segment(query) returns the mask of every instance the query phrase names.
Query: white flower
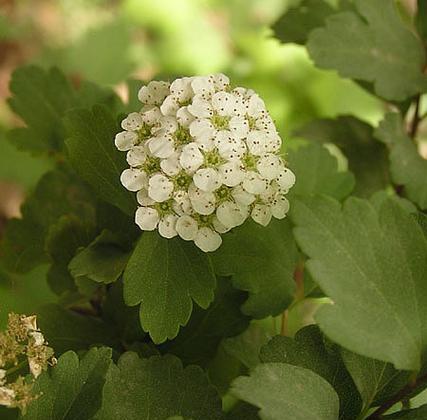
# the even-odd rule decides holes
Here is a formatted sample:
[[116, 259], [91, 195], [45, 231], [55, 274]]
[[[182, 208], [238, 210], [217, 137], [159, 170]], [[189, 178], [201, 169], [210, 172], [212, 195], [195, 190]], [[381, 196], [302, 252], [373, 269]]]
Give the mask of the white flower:
[[281, 139], [262, 99], [252, 90], [240, 87], [231, 89], [229, 79], [221, 73], [207, 76], [187, 77], [177, 79], [171, 83], [154, 81], [140, 89], [138, 96], [143, 105], [141, 111], [130, 113], [122, 122], [123, 131], [117, 134], [114, 140], [117, 149], [127, 153], [126, 159], [130, 167], [121, 173], [121, 182], [128, 190], [137, 192], [137, 200], [140, 206], [136, 211], [135, 221], [142, 230], [158, 230], [162, 237], [171, 238], [178, 235], [185, 240], [192, 241], [204, 252], [214, 251], [222, 244], [221, 236], [250, 218], [265, 227], [273, 217], [280, 219], [285, 217], [289, 209], [289, 203], [285, 196], [295, 182], [295, 177], [279, 155]]
[[150, 231], [154, 230], [157, 226], [160, 218], [157, 210], [149, 207], [139, 207], [136, 212], [135, 217], [136, 224], [143, 230]]
[[188, 107], [184, 105], [184, 107], [179, 108], [176, 114], [177, 121], [180, 125], [185, 127], [189, 127], [194, 120], [194, 116], [188, 111]]
[[254, 221], [264, 226], [267, 226], [270, 222], [272, 216], [272, 212], [270, 206], [266, 205], [256, 204], [255, 205], [251, 213], [251, 216]]
[[159, 225], [158, 223], [158, 228], [160, 235], [166, 238], [172, 238], [176, 236], [177, 234], [176, 227], [176, 223], [178, 219], [178, 217], [172, 214], [169, 214], [160, 220]]
[[262, 178], [260, 174], [254, 171], [250, 171], [246, 173], [245, 178], [242, 185], [244, 189], [248, 192], [252, 194], [260, 194], [266, 191], [268, 186], [268, 181]]
[[131, 168], [125, 170], [122, 172], [120, 180], [123, 186], [130, 191], [136, 192], [146, 186], [147, 182], [147, 176], [145, 172], [139, 169]]
[[171, 156], [175, 151], [174, 144], [173, 140], [171, 138], [165, 131], [157, 133], [156, 137], [153, 137], [149, 143], [149, 149], [152, 155], [159, 158], [167, 158]]
[[244, 180], [245, 176], [245, 172], [241, 168], [241, 162], [238, 160], [234, 160], [221, 165], [218, 169], [221, 176], [222, 181], [226, 186], [233, 187], [238, 185]]
[[182, 215], [177, 220], [175, 228], [179, 236], [183, 239], [188, 241], [190, 240], [194, 240], [197, 234], [198, 230], [198, 225], [195, 219], [188, 215]]
[[210, 252], [214, 251], [219, 248], [222, 242], [221, 236], [213, 230], [207, 227], [201, 227], [198, 231], [194, 240], [195, 244], [204, 252]]
[[270, 153], [261, 156], [257, 163], [257, 167], [258, 171], [263, 178], [268, 180], [272, 180], [278, 176], [281, 169], [281, 163], [280, 159], [277, 155]]
[[136, 146], [134, 147], [128, 151], [126, 158], [129, 165], [133, 167], [141, 166], [146, 160], [147, 156], [147, 152], [145, 146]]
[[125, 131], [118, 133], [115, 137], [115, 144], [118, 150], [123, 151], [127, 151], [129, 150], [137, 143], [138, 137], [137, 133], [133, 131]]
[[181, 215], [188, 214], [192, 213], [193, 210], [191, 202], [189, 196], [188, 192], [180, 190], [181, 191], [176, 191], [174, 194], [174, 199], [173, 210], [174, 210], [176, 214]]
[[296, 178], [292, 171], [288, 168], [284, 168], [278, 175], [279, 176], [275, 179], [277, 183], [284, 192], [287, 192], [295, 183]]
[[222, 131], [217, 133], [217, 135], [214, 141], [215, 146], [216, 146], [221, 157], [226, 160], [237, 160], [242, 158], [247, 150], [247, 148], [244, 141], [234, 138], [230, 132]]
[[214, 193], [204, 191], [192, 184], [189, 188], [189, 198], [193, 208], [198, 213], [202, 215], [208, 215], [212, 214], [215, 210], [216, 206], [216, 199]]
[[182, 168], [179, 161], [180, 153], [181, 152], [175, 151], [174, 153], [167, 158], [161, 160], [160, 166], [162, 170], [166, 175], [171, 176], [177, 175], [182, 169]]
[[273, 216], [278, 219], [282, 219], [287, 216], [286, 215], [289, 210], [290, 204], [289, 206], [289, 202], [283, 194], [279, 193], [278, 193], [276, 197], [271, 206], [271, 211]]
[[138, 93], [138, 99], [144, 104], [150, 105], [154, 104], [157, 105], [161, 104], [164, 99], [169, 93], [169, 83], [161, 81], [151, 81], [148, 85], [141, 88]]
[[155, 201], [151, 198], [148, 196], [148, 192], [146, 189], [142, 189], [137, 192], [137, 199], [138, 203], [142, 206], [151, 206], [155, 204]]
[[194, 79], [193, 77], [183, 77], [172, 82], [170, 86], [170, 91], [172, 96], [180, 103], [185, 102], [190, 100], [194, 94], [192, 87], [192, 83]]
[[169, 116], [170, 115], [171, 116], [175, 114], [179, 108], [179, 102], [171, 95], [166, 97], [164, 101], [160, 107], [160, 109], [163, 115]]
[[229, 228], [223, 225], [219, 220], [216, 215], [215, 215], [212, 220], [212, 225], [217, 232], [222, 234], [227, 232], [232, 228]]
[[248, 192], [240, 185], [236, 186], [238, 187], [233, 188], [232, 192], [232, 196], [236, 203], [249, 206], [250, 205], [256, 200], [256, 196], [255, 195]]
[[219, 221], [227, 228], [232, 228], [241, 225], [246, 219], [248, 215], [249, 208], [246, 206], [228, 201], [221, 204], [217, 209], [216, 214]]
[[141, 114], [137, 112], [134, 112], [130, 114], [122, 121], [121, 125], [123, 129], [129, 131], [133, 131], [141, 129], [143, 125], [143, 118]]
[[182, 167], [189, 173], [193, 173], [203, 164], [204, 160], [203, 154], [201, 152], [196, 143], [189, 143], [183, 147], [179, 160]]
[[197, 187], [203, 191], [207, 192], [211, 192], [215, 190], [221, 186], [221, 177], [218, 171], [212, 168], [205, 168], [197, 170], [193, 177], [194, 182]]
[[148, 186], [148, 196], [157, 202], [163, 202], [171, 198], [173, 192], [174, 186], [172, 181], [170, 181], [168, 177], [162, 174], [155, 174], [149, 179]]

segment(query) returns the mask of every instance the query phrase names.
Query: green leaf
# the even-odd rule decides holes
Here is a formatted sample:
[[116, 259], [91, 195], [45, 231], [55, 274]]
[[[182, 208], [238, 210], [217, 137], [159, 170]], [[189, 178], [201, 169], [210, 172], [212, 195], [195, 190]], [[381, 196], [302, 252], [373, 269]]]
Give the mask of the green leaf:
[[422, 406], [415, 409], [409, 410], [404, 410], [399, 412], [384, 416], [383, 417], [384, 420], [392, 420], [396, 419], [413, 420], [425, 420], [427, 417], [427, 404]]
[[342, 199], [350, 194], [355, 184], [354, 175], [347, 171], [343, 172], [338, 170], [338, 165], [337, 160], [327, 149], [320, 145], [312, 142], [311, 144], [300, 147], [296, 150], [290, 150], [287, 158], [289, 166], [296, 175], [296, 183], [291, 190], [291, 195], [299, 195], [324, 194], [332, 196], [338, 199]]
[[46, 240], [46, 251], [51, 258], [52, 264], [47, 275], [49, 284], [51, 288], [56, 294], [61, 295], [67, 291], [76, 289], [74, 280], [68, 269], [68, 265], [79, 247], [87, 245], [91, 240], [95, 233], [95, 220], [83, 220], [73, 215], [63, 215], [49, 230]]
[[410, 30], [402, 20], [399, 15], [393, 0], [355, 0], [354, 4], [358, 13], [349, 11], [330, 16], [326, 21], [326, 27], [316, 29], [310, 33], [307, 47], [311, 57], [319, 68], [336, 69], [341, 76], [370, 82], [374, 82], [375, 92], [384, 99], [401, 101], [427, 88], [427, 79], [422, 72], [425, 62], [425, 54], [422, 43]]
[[397, 393], [401, 389], [406, 385], [412, 373], [405, 371], [397, 371], [391, 364], [382, 362], [377, 360], [364, 357], [341, 348], [341, 353], [344, 363], [354, 382], [358, 390], [363, 402], [363, 409], [362, 411], [366, 413], [370, 406], [376, 406], [380, 404]]
[[208, 381], [201, 368], [194, 366], [189, 366], [184, 369], [180, 360], [173, 356], [154, 356], [148, 359], [141, 359], [134, 353], [128, 352], [121, 356], [117, 364], [110, 367], [104, 389], [102, 409], [95, 418], [99, 420], [115, 420], [119, 419], [136, 420], [144, 419], [157, 420], [163, 420], [169, 417], [180, 415], [185, 418], [196, 420], [213, 420], [222, 418], [221, 401], [212, 385]]
[[369, 200], [374, 207], [378, 210], [381, 208], [385, 201], [392, 199], [398, 205], [403, 209], [406, 213], [416, 215], [417, 213], [417, 209], [415, 205], [410, 201], [406, 199], [395, 194], [395, 192], [389, 190], [387, 191], [379, 191], [375, 193], [371, 196]]
[[54, 68], [47, 71], [34, 66], [18, 68], [13, 74], [10, 85], [12, 96], [9, 103], [13, 111], [25, 121], [27, 128], [18, 128], [10, 131], [10, 140], [20, 149], [29, 150], [33, 152], [59, 152], [63, 149], [64, 129], [61, 119], [65, 112], [75, 105], [75, 93], [70, 83], [58, 69]]
[[282, 420], [286, 418], [294, 420], [334, 420], [338, 419], [339, 405], [338, 398], [334, 390], [324, 379], [307, 369], [282, 363], [266, 363], [256, 367], [249, 377], [239, 377], [233, 382], [232, 393], [242, 400], [257, 406], [261, 409], [259, 413], [261, 418], [267, 420]]
[[286, 43], [292, 42], [293, 43], [304, 44], [307, 40], [309, 33], [314, 29], [323, 25], [327, 17], [336, 12], [337, 11], [327, 3], [322, 0], [304, 0], [295, 7], [286, 11], [274, 25], [273, 28], [275, 36], [283, 42]]
[[85, 350], [96, 345], [117, 346], [118, 342], [115, 335], [116, 331], [112, 326], [94, 317], [78, 314], [55, 304], [43, 305], [38, 311], [37, 309], [38, 323], [40, 328], [50, 344], [58, 355], [70, 350], [78, 351]]
[[74, 278], [83, 277], [87, 277], [96, 282], [108, 284], [116, 281], [125, 269], [130, 254], [118, 244], [116, 238], [111, 232], [104, 230], [90, 245], [83, 249], [73, 258], [69, 264], [69, 269]]
[[245, 299], [244, 293], [232, 287], [230, 279], [219, 277], [218, 284], [215, 294], [215, 299], [207, 309], [203, 309], [197, 306], [194, 309], [188, 324], [184, 327], [173, 341], [165, 343], [162, 349], [166, 352], [171, 353], [179, 357], [185, 364], [189, 363], [203, 365], [216, 354], [220, 341], [225, 337], [230, 337], [240, 333], [247, 327], [249, 321], [248, 317], [241, 313], [240, 307]]
[[265, 330], [253, 322], [246, 331], [235, 337], [228, 338], [223, 341], [223, 347], [226, 352], [227, 353], [240, 361], [246, 368], [251, 369], [258, 365], [261, 361], [259, 356], [261, 348], [269, 341], [270, 337]]
[[149, 333], [155, 343], [159, 343], [177, 336], [180, 326], [186, 325], [190, 317], [193, 307], [193, 299], [201, 308], [206, 309], [213, 300], [216, 281], [209, 257], [197, 248], [193, 243], [185, 242], [179, 238], [165, 239], [155, 232], [144, 232], [141, 237], [129, 261], [124, 274], [124, 295], [126, 304], [132, 306], [140, 304], [140, 318], [143, 329]]
[[127, 165], [124, 154], [120, 153], [114, 146], [114, 136], [119, 130], [113, 117], [106, 107], [98, 105], [89, 110], [85, 109], [79, 109], [68, 112], [66, 119], [67, 132], [69, 137], [66, 141], [66, 145], [70, 161], [74, 168], [83, 180], [85, 180], [102, 199], [118, 207], [126, 214], [133, 214], [136, 207], [134, 196], [121, 185], [120, 178], [121, 173]]
[[369, 197], [377, 190], [385, 189], [390, 183], [388, 171], [388, 166], [387, 151], [383, 144], [374, 139], [372, 126], [353, 117], [349, 116], [342, 116], [335, 119], [319, 119], [311, 122], [296, 131], [295, 135], [302, 137], [306, 139], [319, 141], [323, 143], [331, 142], [340, 148], [348, 160], [349, 169], [356, 176], [356, 183], [353, 194], [360, 196]]
[[408, 136], [405, 132], [401, 116], [396, 113], [388, 113], [374, 134], [387, 145], [390, 151], [389, 155], [391, 174], [393, 180], [396, 184], [404, 186], [404, 191], [408, 198], [414, 202], [422, 209], [427, 209], [427, 172], [427, 161], [421, 157], [414, 142]]
[[[15, 182], [26, 189], [33, 188], [37, 183], [43, 174], [52, 169], [52, 164], [46, 157], [34, 156], [25, 151], [17, 150], [8, 139], [5, 131], [0, 126], [0, 179], [3, 181]], [[10, 164], [13, 162], [19, 162], [19, 164]]]
[[415, 17], [415, 22], [418, 33], [421, 38], [424, 42], [425, 45], [427, 42], [427, 3], [423, 0], [418, 0], [417, 3], [417, 13]]
[[420, 213], [417, 213], [415, 217], [418, 223], [422, 229], [426, 238], [427, 238], [427, 215], [423, 213], [419, 212]]
[[12, 409], [1, 406], [0, 407], [0, 418], [3, 420], [17, 420], [19, 417], [19, 410], [17, 409]]
[[74, 352], [67, 352], [60, 357], [56, 366], [48, 373], [43, 373], [37, 380], [33, 389], [36, 394], [41, 394], [39, 398], [32, 403], [23, 419], [28, 420], [87, 420], [92, 419], [101, 405], [103, 388], [107, 371], [111, 362], [111, 350], [106, 348], [93, 348], [80, 360]]
[[258, 319], [264, 318], [270, 315], [277, 315], [287, 308], [293, 298], [295, 287], [293, 275], [297, 260], [297, 249], [291, 232], [290, 223], [286, 220], [273, 220], [267, 227], [263, 227], [253, 222], [247, 222], [224, 236], [222, 245], [213, 255], [213, 260], [216, 273], [222, 276], [231, 276], [234, 287], [248, 292], [249, 296], [242, 308], [243, 313]]
[[0, 265], [0, 329], [6, 326], [8, 313], [12, 312], [19, 313], [24, 313], [28, 314], [33, 313], [42, 305], [54, 302], [57, 297], [50, 291], [46, 281], [46, 275], [48, 268], [46, 265], [42, 265], [24, 274], [17, 275], [4, 271]]
[[230, 412], [228, 412], [225, 418], [227, 420], [259, 420], [258, 412], [258, 408], [255, 407], [249, 404], [239, 402]]
[[64, 215], [73, 215], [84, 222], [92, 220], [94, 216], [93, 199], [89, 191], [82, 185], [80, 181], [70, 174], [58, 169], [44, 175], [33, 193], [22, 206], [22, 219], [13, 219], [7, 225], [2, 244], [2, 260], [6, 268], [14, 272], [25, 272], [40, 264], [50, 261], [45, 250], [45, 241], [51, 227]]
[[294, 234], [301, 249], [309, 258], [307, 266], [313, 278], [333, 301], [334, 305], [324, 305], [318, 310], [316, 318], [322, 330], [335, 342], [357, 353], [394, 364], [397, 369], [416, 370], [420, 368], [421, 356], [426, 347], [427, 335], [427, 290], [424, 279], [427, 274], [427, 241], [421, 229], [411, 215], [392, 199], [386, 200], [378, 211], [366, 200], [349, 198], [343, 207], [335, 200], [325, 197], [294, 201], [292, 216], [295, 225]]
[[310, 325], [297, 332], [294, 339], [283, 336], [276, 336], [266, 345], [261, 349], [260, 356], [263, 363], [285, 363], [309, 369], [323, 378], [334, 388], [340, 400], [340, 418], [345, 419], [356, 418], [360, 411], [361, 407], [361, 401], [356, 387], [346, 369], [340, 356], [339, 349], [335, 346], [327, 342], [317, 326]]
[[114, 326], [121, 343], [124, 343], [125, 346], [132, 344], [137, 341], [142, 342], [145, 334], [141, 327], [139, 319], [139, 311], [137, 307], [130, 307], [125, 304], [123, 297], [123, 283], [121, 279], [108, 288], [106, 297], [102, 309], [102, 317], [107, 325]]
[[125, 79], [133, 70], [134, 66], [130, 52], [131, 44], [129, 25], [117, 18], [110, 23], [90, 30], [80, 39], [73, 45], [65, 51], [66, 56], [64, 65], [71, 72], [83, 75], [86, 78], [102, 84], [115, 84]]
[[64, 151], [65, 128], [62, 119], [67, 111], [78, 106], [91, 106], [97, 103], [102, 103], [113, 109], [117, 109], [121, 103], [117, 96], [111, 89], [101, 88], [93, 84], [84, 81], [77, 91], [61, 71], [56, 68], [45, 70], [35, 66], [20, 67], [13, 73], [10, 85], [12, 96], [9, 102], [10, 106], [15, 113], [23, 119], [27, 127], [10, 130], [9, 137], [15, 146], [22, 150], [27, 150], [33, 153], [48, 153], [53, 156]]

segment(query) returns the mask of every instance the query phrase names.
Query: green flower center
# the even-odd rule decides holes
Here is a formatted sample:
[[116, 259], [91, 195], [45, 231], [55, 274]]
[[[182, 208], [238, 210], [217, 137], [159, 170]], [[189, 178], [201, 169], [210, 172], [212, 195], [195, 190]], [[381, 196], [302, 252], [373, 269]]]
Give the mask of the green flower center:
[[192, 138], [188, 129], [181, 126], [174, 132], [173, 136], [175, 143], [177, 146], [187, 144], [191, 142]]
[[231, 193], [231, 188], [224, 185], [221, 186], [221, 187], [217, 189], [214, 193], [218, 203], [220, 203], [219, 204], [223, 202], [228, 201], [232, 198]]
[[149, 156], [146, 160], [142, 166], [143, 170], [149, 175], [160, 171], [160, 158]]
[[201, 215], [196, 213], [192, 216], [197, 222], [200, 228], [201, 227], [210, 227], [212, 226], [214, 214], [208, 215]]
[[173, 180], [175, 187], [179, 190], [187, 190], [191, 182], [192, 179], [193, 178], [184, 171], [180, 171], [173, 179]]
[[253, 117], [249, 115], [246, 115], [246, 120], [248, 121], [249, 129], [252, 130], [256, 129], [256, 119]]
[[207, 167], [213, 167], [215, 168], [222, 164], [226, 162], [226, 160], [221, 157], [217, 149], [213, 149], [213, 150], [205, 152], [204, 155], [204, 165]]
[[159, 213], [161, 217], [162, 217], [166, 215], [174, 213], [173, 212], [173, 204], [174, 200], [172, 199], [159, 203], [157, 203], [155, 204], [155, 208]]
[[226, 116], [221, 116], [217, 114], [215, 114], [210, 118], [211, 122], [216, 129], [219, 130], [225, 130], [229, 128], [230, 117]]
[[242, 159], [245, 169], [250, 170], [255, 170], [258, 158], [252, 154], [248, 153], [246, 153], [243, 157]]
[[138, 138], [140, 143], [148, 139], [152, 136], [151, 129], [151, 127], [145, 123], [144, 123], [142, 128], [138, 130]]

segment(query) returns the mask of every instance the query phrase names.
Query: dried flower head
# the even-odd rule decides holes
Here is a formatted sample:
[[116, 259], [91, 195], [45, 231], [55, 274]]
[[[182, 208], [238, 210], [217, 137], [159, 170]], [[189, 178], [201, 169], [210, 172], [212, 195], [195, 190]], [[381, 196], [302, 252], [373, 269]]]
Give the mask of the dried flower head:
[[[54, 364], [56, 360], [53, 356], [53, 350], [48, 347], [43, 335], [37, 328], [36, 316], [28, 316], [11, 313], [8, 319], [8, 325], [6, 331], [0, 333], [0, 404], [11, 408], [16, 407], [24, 412], [29, 403], [38, 397], [32, 394], [32, 388], [34, 380], [46, 369], [48, 365]], [[19, 374], [27, 368], [32, 377], [25, 378]]]

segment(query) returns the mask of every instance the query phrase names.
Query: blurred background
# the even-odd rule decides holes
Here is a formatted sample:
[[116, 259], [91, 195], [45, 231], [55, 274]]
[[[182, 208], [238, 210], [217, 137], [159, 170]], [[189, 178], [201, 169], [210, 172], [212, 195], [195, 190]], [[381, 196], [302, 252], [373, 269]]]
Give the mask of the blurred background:
[[[52, 164], [45, 158], [18, 151], [5, 136], [5, 132], [20, 123], [8, 108], [9, 83], [12, 72], [19, 66], [32, 63], [47, 68], [57, 65], [76, 84], [85, 79], [104, 85], [113, 86], [118, 93], [124, 95], [126, 79], [133, 78], [147, 81], [153, 78], [172, 79], [178, 76], [224, 72], [232, 78], [234, 84], [255, 89], [265, 101], [287, 146], [297, 139], [291, 139], [293, 130], [315, 118], [342, 115], [352, 115], [376, 125], [384, 113], [384, 104], [351, 81], [339, 78], [335, 73], [315, 69], [309, 59], [304, 47], [291, 44], [283, 45], [273, 38], [270, 27], [286, 9], [297, 4], [295, 0], [0, 0], [0, 236], [6, 219], [19, 215], [19, 208], [25, 196]], [[45, 281], [45, 266], [27, 273], [28, 282], [0, 272], [1, 319], [5, 317], [8, 310], [26, 311], [54, 298]]]

